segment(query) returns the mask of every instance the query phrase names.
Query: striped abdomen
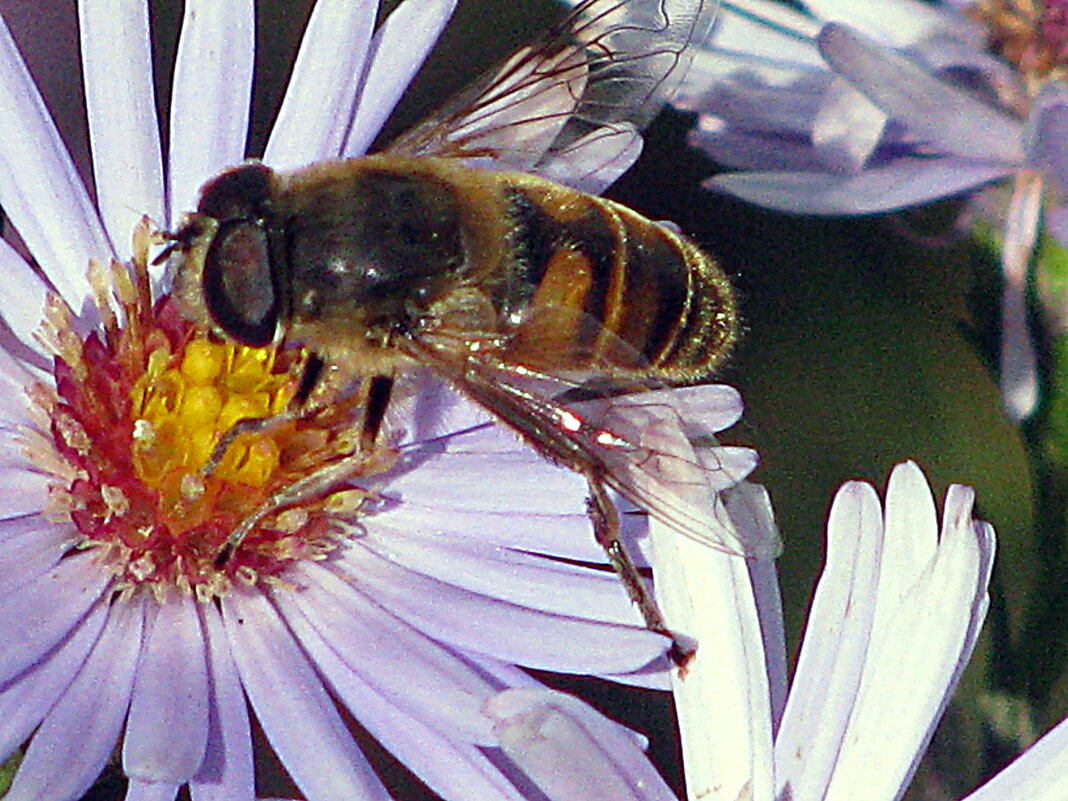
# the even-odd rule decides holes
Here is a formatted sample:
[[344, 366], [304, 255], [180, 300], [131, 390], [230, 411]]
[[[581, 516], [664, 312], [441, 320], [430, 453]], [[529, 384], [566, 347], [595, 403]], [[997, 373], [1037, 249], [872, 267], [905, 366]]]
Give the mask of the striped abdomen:
[[506, 186], [508, 208], [513, 221], [511, 280], [496, 294], [503, 317], [520, 321], [504, 355], [506, 359], [532, 367], [572, 368], [622, 377], [658, 378], [676, 384], [705, 379], [729, 351], [736, 337], [737, 317], [732, 289], [724, 273], [713, 260], [688, 240], [620, 205], [532, 177]]

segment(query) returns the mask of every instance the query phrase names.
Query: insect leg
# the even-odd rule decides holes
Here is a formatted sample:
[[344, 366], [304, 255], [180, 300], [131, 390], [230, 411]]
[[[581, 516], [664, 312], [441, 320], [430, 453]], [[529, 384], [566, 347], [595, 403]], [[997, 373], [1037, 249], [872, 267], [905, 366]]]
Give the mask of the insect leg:
[[696, 652], [690, 647], [684, 646], [666, 624], [660, 611], [645, 584], [641, 574], [628, 553], [620, 537], [620, 525], [618, 511], [608, 496], [605, 484], [598, 475], [587, 472], [586, 476], [590, 493], [587, 504], [596, 540], [603, 548], [613, 569], [619, 577], [630, 599], [638, 608], [648, 629], [669, 638], [672, 644], [668, 652], [669, 658], [682, 670]]
[[[215, 568], [221, 568], [252, 530], [266, 518], [285, 507], [295, 505], [320, 495], [347, 479], [364, 471], [376, 458], [374, 447], [389, 404], [394, 380], [392, 376], [376, 376], [367, 380], [364, 393], [362, 421], [358, 447], [350, 454], [320, 468], [301, 479], [277, 491], [255, 512], [244, 519], [230, 534], [214, 560]], [[288, 411], [267, 420], [275, 419], [289, 413]], [[290, 419], [297, 419], [302, 415], [294, 414]]]
[[369, 453], [373, 449], [386, 412], [388, 408], [394, 382], [393, 376], [380, 375], [371, 378], [364, 409], [360, 442], [360, 450]]
[[237, 421], [225, 432], [214, 448], [208, 460], [200, 470], [200, 474], [206, 477], [211, 475], [217, 470], [229, 448], [239, 436], [276, 427], [285, 423], [313, 415], [320, 409], [316, 407], [307, 407], [306, 402], [319, 382], [324, 366], [323, 360], [315, 354], [311, 354], [304, 365], [297, 391], [290, 401], [287, 409], [281, 413], [261, 418], [245, 418]]

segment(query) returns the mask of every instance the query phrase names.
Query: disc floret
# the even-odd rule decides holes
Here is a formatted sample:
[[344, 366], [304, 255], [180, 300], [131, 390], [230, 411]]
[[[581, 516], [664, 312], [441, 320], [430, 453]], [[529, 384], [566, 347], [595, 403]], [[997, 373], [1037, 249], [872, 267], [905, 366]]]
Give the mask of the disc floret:
[[[336, 517], [340, 508], [350, 515], [359, 504], [359, 491], [345, 487], [265, 518], [224, 565], [217, 564], [220, 550], [234, 528], [263, 506], [275, 492], [352, 451], [351, 416], [337, 409], [307, 418], [284, 419], [238, 435], [218, 462], [208, 467], [219, 440], [240, 420], [271, 418], [286, 410], [296, 389], [305, 355], [299, 351], [248, 347], [223, 341], [185, 321], [167, 295], [152, 303], [147, 267], [150, 238], [146, 228], [140, 231], [132, 265], [92, 266], [89, 276], [102, 325], [84, 337], [75, 334], [74, 314], [57, 296], [50, 299], [41, 338], [53, 354], [54, 391], [39, 384], [32, 393], [47, 430], [46, 443], [58, 458], [48, 460], [57, 479], [52, 491], [51, 515], [69, 519], [78, 531], [78, 547], [100, 549], [101, 559], [132, 590], [145, 585], [159, 593], [172, 584], [205, 600], [224, 593], [235, 579], [247, 584], [276, 577], [296, 558], [319, 558], [337, 546]], [[38, 454], [41, 442], [28, 435], [28, 447]]]

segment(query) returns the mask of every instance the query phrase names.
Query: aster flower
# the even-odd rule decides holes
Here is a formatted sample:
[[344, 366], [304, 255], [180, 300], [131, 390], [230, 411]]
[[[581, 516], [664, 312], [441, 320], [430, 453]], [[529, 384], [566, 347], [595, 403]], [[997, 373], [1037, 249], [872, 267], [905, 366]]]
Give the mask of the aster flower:
[[[872, 486], [849, 481], [837, 493], [828, 521], [826, 566], [816, 589], [794, 679], [787, 693], [781, 615], [774, 576], [760, 563], [748, 576], [735, 560], [694, 550], [689, 559], [662, 563], [673, 581], [661, 583], [677, 597], [660, 596], [667, 611], [701, 642], [692, 667], [675, 680], [689, 799], [893, 799], [900, 798], [975, 644], [989, 602], [986, 595], [994, 549], [993, 528], [972, 518], [973, 491], [957, 484], [948, 488], [940, 527], [929, 487], [917, 465], [908, 462], [893, 469], [883, 506]], [[638, 744], [621, 736], [610, 751], [595, 733], [606, 723], [595, 714], [542, 691], [506, 691], [489, 702], [504, 749], [531, 775], [552, 774], [557, 799], [602, 799], [595, 788], [621, 787], [612, 798], [646, 801], [674, 798], [663, 783], [650, 774]], [[1015, 799], [1061, 797], [1068, 731], [1063, 724], [973, 797]], [[738, 603], [706, 606], [703, 599], [721, 594], [716, 585], [733, 578]], [[654, 547], [689, 548], [675, 538], [659, 539], [654, 523]]]
[[[0, 28], [0, 197], [29, 259], [0, 240], [0, 293], [10, 348], [0, 348], [0, 429], [5, 440], [0, 501], [0, 756], [26, 749], [6, 799], [74, 799], [90, 785], [118, 744], [131, 798], [171, 799], [186, 784], [193, 799], [254, 797], [249, 705], [293, 781], [310, 800], [389, 797], [347, 730], [340, 705], [429, 786], [447, 799], [521, 799], [515, 772], [481, 706], [502, 691], [540, 686], [517, 666], [599, 675], [635, 685], [667, 687], [666, 641], [645, 629], [589, 533], [583, 481], [548, 464], [440, 382], [418, 373], [406, 378], [386, 423], [389, 446], [365, 465], [352, 484], [267, 518], [222, 567], [215, 560], [225, 536], [276, 490], [351, 451], [353, 415], [344, 405], [302, 422], [244, 434], [207, 477], [199, 469], [234, 420], [281, 411], [295, 390], [302, 355], [219, 343], [180, 317], [160, 280], [150, 276], [152, 238], [143, 213], [172, 227], [206, 178], [244, 157], [253, 57], [252, 3], [187, 2], [175, 69], [168, 154], [164, 163], [155, 113], [146, 4], [134, 0], [108, 4], [85, 1], [78, 8], [96, 202], [91, 200], [5, 25]], [[277, 168], [363, 151], [452, 12], [451, 0], [406, 0], [374, 31], [376, 5], [325, 1], [315, 6], [265, 158]], [[754, 467], [751, 451], [716, 448], [705, 453], [710, 478], [729, 486]], [[728, 387], [699, 390], [711, 406], [701, 425], [714, 432], [738, 419], [740, 400]]]
[[[1000, 231], [1004, 286], [1000, 373], [1006, 410], [1018, 421], [1032, 413], [1037, 399], [1036, 356], [1026, 322], [1025, 286], [1043, 209], [1047, 230], [1063, 244], [1068, 242], [1068, 217], [1063, 207], [1065, 126], [1068, 91], [1063, 84], [1064, 26], [1056, 24], [1061, 5], [1003, 2], [929, 4], [912, 0], [889, 0], [874, 5], [848, 2], [806, 2], [807, 15], [764, 0], [727, 3], [720, 28], [679, 97], [680, 106], [703, 115], [692, 141], [732, 171], [709, 180], [709, 186], [769, 208], [796, 213], [843, 215], [885, 212], [979, 189], [972, 206], [984, 216], [994, 216]], [[1060, 331], [1061, 313], [1053, 309], [1049, 323]]]

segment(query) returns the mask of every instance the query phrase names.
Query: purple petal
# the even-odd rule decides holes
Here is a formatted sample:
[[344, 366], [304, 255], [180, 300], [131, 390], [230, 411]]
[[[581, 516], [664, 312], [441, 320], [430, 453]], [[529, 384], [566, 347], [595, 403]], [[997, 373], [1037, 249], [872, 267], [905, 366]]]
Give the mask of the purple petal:
[[969, 44], [975, 49], [980, 50], [986, 47], [987, 30], [985, 26], [943, 6], [937, 6], [915, 0], [881, 0], [876, 4], [857, 3], [852, 0], [804, 0], [804, 5], [815, 15], [823, 20], [844, 22], [866, 34], [894, 47], [906, 47], [929, 37], [950, 35]]
[[251, 734], [245, 698], [236, 667], [231, 656], [227, 636], [220, 614], [213, 605], [200, 610], [208, 649], [208, 664], [211, 687], [209, 711], [210, 715], [206, 753], [203, 763], [189, 785], [192, 801], [254, 801], [254, 775]]
[[999, 369], [1003, 404], [1011, 419], [1018, 422], [1030, 417], [1038, 403], [1038, 359], [1027, 318], [1027, 274], [1038, 237], [1039, 220], [1041, 216], [1043, 183], [1040, 175], [1032, 172], [1021, 172], [1012, 183], [1012, 195], [1005, 218], [1005, 233], [1002, 245], [1002, 317], [1001, 362]]
[[0, 597], [3, 597], [54, 568], [57, 563], [77, 537], [77, 533], [72, 524], [60, 524], [52, 523], [35, 514], [0, 522]]
[[[336, 651], [313, 630], [303, 617], [298, 615], [290, 621], [304, 645], [314, 652], [317, 669], [327, 678], [333, 691], [358, 718], [360, 723], [384, 747], [400, 760], [434, 791], [446, 798], [463, 798], [468, 801], [520, 801], [523, 797], [502, 774], [502, 770], [481, 748], [453, 736], [449, 726], [443, 730], [428, 726], [425, 718], [411, 715], [406, 705], [400, 704], [395, 696], [385, 696], [342, 660]], [[391, 659], [397, 664], [396, 648], [390, 648]], [[523, 673], [520, 680], [524, 685], [533, 681]]]
[[594, 540], [588, 514], [577, 509], [574, 514], [555, 514], [519, 512], [469, 511], [437, 505], [428, 499], [423, 504], [407, 500], [367, 521], [369, 526], [384, 537], [402, 535], [410, 530], [433, 532], [444, 537], [455, 537], [459, 540], [473, 540], [477, 545], [503, 547], [514, 550], [595, 563], [604, 563], [604, 552]]
[[1068, 247], [1068, 207], [1061, 205], [1051, 205], [1044, 210], [1045, 214], [1045, 227], [1049, 234], [1055, 238], [1062, 247]]
[[[615, 625], [544, 613], [477, 595], [404, 569], [355, 545], [337, 565], [349, 580], [374, 587], [375, 600], [400, 618], [439, 641], [517, 664], [560, 672], [603, 673], [623, 673], [638, 669], [663, 654], [666, 644], [664, 638], [638, 626]], [[546, 592], [567, 591], [565, 586], [556, 589], [546, 586]]]
[[21, 342], [38, 351], [43, 347], [35, 341], [33, 334], [40, 329], [46, 297], [49, 289], [40, 276], [6, 241], [0, 239], [0, 268], [5, 278], [0, 284], [0, 305], [4, 310], [4, 320]]
[[633, 735], [576, 699], [549, 690], [531, 689], [504, 691], [487, 704], [486, 713], [496, 721], [494, 728], [500, 739], [502, 749], [527, 775], [542, 792], [555, 801], [677, 801], [674, 795], [649, 761]]
[[173, 801], [179, 789], [179, 785], [173, 784], [146, 781], [131, 777], [124, 801]]
[[129, 259], [132, 249], [132, 233], [142, 215], [149, 215], [159, 226], [166, 223], [159, 124], [156, 112], [152, 58], [147, 5], [141, 0], [122, 0], [118, 3], [101, 0], [78, 3], [82, 59], [89, 131], [98, 206], [115, 251], [121, 260]]
[[123, 768], [127, 776], [153, 783], [182, 784], [192, 777], [204, 759], [208, 725], [208, 684], [204, 639], [194, 598], [173, 591], [161, 604], [147, 632], [132, 697], [129, 721], [123, 743]]
[[354, 797], [371, 801], [389, 801], [389, 794], [375, 775], [344, 725], [320, 678], [272, 606], [259, 593], [234, 593], [222, 599], [223, 619], [245, 691], [271, 745], [304, 795], [319, 801], [351, 801]]
[[1068, 121], [1068, 92], [1058, 85], [1050, 84], [1041, 91], [1029, 118], [1028, 147], [1031, 155], [1029, 160], [1036, 168], [1044, 171], [1055, 181], [1058, 189], [1063, 193], [1068, 187]]
[[367, 57], [378, 5], [377, 0], [320, 0], [315, 6], [305, 32], [284, 98], [264, 155], [264, 161], [277, 169], [289, 169], [340, 156], [353, 117]]
[[107, 571], [95, 563], [95, 554], [81, 553], [66, 558], [54, 569], [0, 597], [0, 641], [6, 644], [0, 651], [0, 684], [37, 662], [72, 631], [112, 580]]
[[[723, 124], [719, 119], [704, 117], [699, 120], [698, 127], [689, 134], [689, 141], [691, 145], [707, 153], [709, 157], [724, 167], [734, 170], [749, 170], [772, 171], [777, 173], [816, 172], [826, 169], [823, 160], [809, 141], [794, 141], [775, 134], [754, 133], [736, 130]], [[715, 188], [709, 181], [706, 186]]]
[[[511, 514], [579, 511], [585, 508], [585, 483], [573, 472], [553, 467], [531, 450], [524, 449], [506, 453], [445, 453], [434, 458], [433, 469], [412, 469], [389, 482], [388, 497], [416, 501], [431, 502], [441, 510], [453, 508]], [[470, 488], [485, 488], [480, 492], [472, 492]], [[441, 476], [448, 476], [447, 482], [442, 482]]]
[[862, 94], [841, 79], [837, 79], [829, 85], [811, 131], [812, 143], [829, 171], [844, 174], [855, 174], [863, 168], [882, 138], [887, 121], [886, 114], [873, 104]]
[[[283, 590], [272, 594], [275, 603], [314, 661], [318, 661], [324, 647], [329, 648], [348, 668], [374, 687], [376, 692], [413, 716], [443, 731], [448, 731], [458, 740], [487, 745], [493, 743], [488, 722], [479, 712], [481, 704], [499, 688], [487, 682], [452, 652], [386, 612], [359, 590], [322, 566], [308, 564], [299, 566], [288, 577], [305, 588], [298, 592]], [[305, 638], [301, 635], [302, 623], [311, 627], [317, 636]], [[395, 658], [398, 653], [405, 654], [403, 659]]]
[[[9, 348], [0, 348], [0, 426], [30, 427], [32, 425], [27, 390], [37, 375], [31, 376], [24, 363], [16, 358]], [[11, 319], [5, 311], [4, 320]], [[0, 296], [0, 305], [4, 301]], [[0, 270], [4, 265], [0, 263]]]
[[186, 0], [176, 59], [171, 101], [169, 148], [169, 225], [173, 228], [177, 214], [195, 208], [200, 184], [225, 168], [239, 162], [244, 158], [248, 125], [254, 57], [254, 3], [250, 0], [233, 0], [221, 3], [210, 0]]
[[[395, 403], [391, 401], [387, 416], [388, 430], [397, 435], [399, 447], [425, 443], [442, 438], [449, 440], [463, 438], [465, 432], [477, 439], [479, 434], [471, 429], [478, 428], [500, 428], [483, 407], [469, 400], [448, 383], [425, 370], [412, 376], [407, 385], [411, 391], [400, 396]], [[513, 436], [512, 443], [515, 449], [515, 440]]]
[[33, 799], [76, 799], [89, 787], [105, 765], [118, 739], [127, 711], [140, 648], [144, 611], [143, 599], [130, 602], [120, 601], [109, 610], [108, 620], [89, 657], [58, 703], [51, 709], [31, 741], [21, 765], [4, 801], [29, 801]]
[[44, 660], [4, 686], [0, 696], [0, 757], [5, 758], [29, 737], [81, 669], [91, 649], [97, 640], [107, 618], [108, 608], [106, 604], [97, 604], [66, 640]]
[[50, 476], [25, 470], [9, 469], [0, 472], [0, 520], [37, 513], [46, 507], [48, 492], [55, 479]]
[[98, 215], [6, 26], [0, 18], [0, 144], [0, 194], [3, 198], [4, 211], [37, 261], [64, 298], [79, 312], [88, 293], [86, 270], [89, 258], [109, 258], [112, 252]]
[[882, 510], [878, 496], [869, 484], [849, 481], [837, 491], [827, 526], [827, 560], [815, 594], [794, 680], [776, 741], [777, 782], [806, 797], [822, 797], [830, 781], [852, 708], [858, 694], [874, 613], [883, 537]]
[[404, 0], [387, 18], [376, 32], [370, 46], [371, 62], [366, 72], [354, 118], [341, 153], [346, 157], [363, 155], [369, 147], [433, 47], [451, 16], [457, 0]]
[[[591, 569], [489, 544], [442, 535], [429, 529], [410, 527], [403, 530], [380, 532], [376, 526], [360, 543], [382, 557], [427, 576], [480, 595], [551, 613], [577, 615], [587, 619], [636, 625], [641, 622], [637, 612], [627, 600], [614, 573]], [[567, 593], [545, 592], [546, 586], [568, 586]]]
[[808, 140], [810, 131], [825, 99], [828, 87], [835, 79], [830, 72], [804, 73], [788, 82], [763, 80], [760, 75], [746, 71], [737, 73], [715, 82], [687, 108], [700, 113], [702, 126], [717, 124], [745, 132], [774, 134], [784, 138]]
[[961, 89], [937, 78], [912, 61], [844, 25], [831, 23], [821, 30], [818, 42], [822, 54], [830, 66], [894, 118], [907, 125], [912, 132], [943, 153], [1007, 165], [1020, 165], [1024, 159], [1021, 123]]
[[1010, 174], [1012, 170], [1005, 167], [946, 157], [942, 158], [900, 158], [886, 166], [866, 170], [855, 176], [844, 177], [813, 173], [757, 173], [720, 175], [708, 181], [704, 185], [767, 208], [795, 213], [828, 215], [877, 213], [909, 207], [972, 190]]

